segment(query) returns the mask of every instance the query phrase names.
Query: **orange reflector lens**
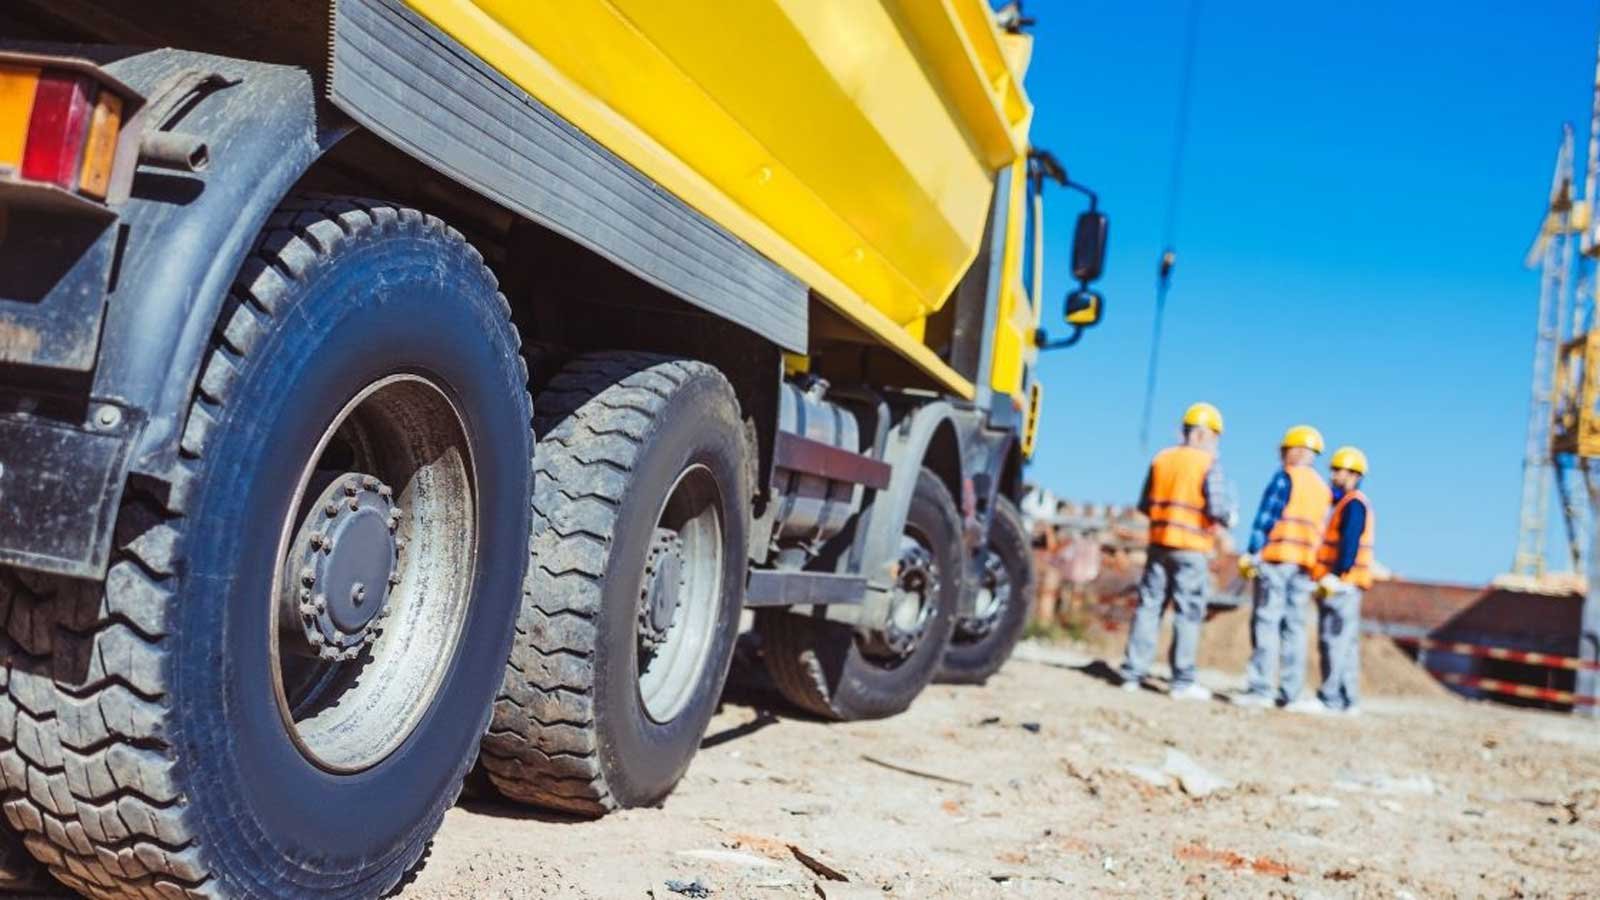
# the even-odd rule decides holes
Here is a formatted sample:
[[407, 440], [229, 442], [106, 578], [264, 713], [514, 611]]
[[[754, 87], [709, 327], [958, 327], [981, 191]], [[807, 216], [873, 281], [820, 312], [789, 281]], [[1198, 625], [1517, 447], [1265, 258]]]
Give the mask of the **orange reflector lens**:
[[81, 194], [103, 201], [107, 196], [121, 124], [122, 99], [107, 90], [100, 90], [96, 99], [83, 152], [83, 161], [78, 189]]
[[0, 169], [17, 169], [21, 166], [40, 70], [14, 66], [0, 65]]

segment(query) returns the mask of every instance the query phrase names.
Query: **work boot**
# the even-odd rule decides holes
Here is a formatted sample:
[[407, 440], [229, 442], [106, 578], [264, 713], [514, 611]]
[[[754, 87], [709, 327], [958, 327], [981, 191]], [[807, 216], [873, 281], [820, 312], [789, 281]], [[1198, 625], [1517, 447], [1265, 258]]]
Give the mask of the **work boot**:
[[1276, 704], [1270, 696], [1251, 692], [1232, 694], [1230, 698], [1231, 704], [1243, 708], [1260, 709], [1271, 708]]
[[1176, 687], [1169, 691], [1169, 697], [1174, 700], [1197, 701], [1208, 701], [1213, 699], [1213, 693], [1208, 689], [1200, 685], [1191, 683], [1180, 687]]
[[1319, 700], [1314, 698], [1301, 698], [1287, 704], [1284, 709], [1291, 712], [1313, 715], [1328, 715], [1336, 712]]

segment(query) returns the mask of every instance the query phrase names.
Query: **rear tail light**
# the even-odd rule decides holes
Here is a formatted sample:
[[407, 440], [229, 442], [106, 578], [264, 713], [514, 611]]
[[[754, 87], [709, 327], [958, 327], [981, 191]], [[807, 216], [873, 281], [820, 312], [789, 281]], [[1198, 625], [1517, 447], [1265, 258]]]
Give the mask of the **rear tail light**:
[[32, 188], [58, 189], [67, 193], [56, 197], [104, 202], [125, 197], [138, 149], [123, 139], [131, 134], [126, 115], [143, 101], [93, 65], [81, 61], [0, 53], [0, 184], [11, 182]]
[[24, 179], [54, 184], [66, 190], [72, 190], [77, 186], [80, 159], [87, 136], [91, 110], [91, 93], [94, 89], [87, 79], [58, 74], [46, 74], [40, 77], [31, 115], [21, 173]]

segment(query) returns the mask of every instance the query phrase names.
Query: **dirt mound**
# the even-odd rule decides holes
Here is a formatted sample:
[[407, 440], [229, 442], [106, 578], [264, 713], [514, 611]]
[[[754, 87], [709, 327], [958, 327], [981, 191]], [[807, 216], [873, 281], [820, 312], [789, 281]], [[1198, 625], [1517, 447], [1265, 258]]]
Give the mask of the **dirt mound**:
[[1368, 634], [1361, 638], [1361, 689], [1364, 694], [1374, 696], [1400, 696], [1439, 697], [1452, 696], [1453, 692], [1416, 663], [1402, 648], [1386, 637]]

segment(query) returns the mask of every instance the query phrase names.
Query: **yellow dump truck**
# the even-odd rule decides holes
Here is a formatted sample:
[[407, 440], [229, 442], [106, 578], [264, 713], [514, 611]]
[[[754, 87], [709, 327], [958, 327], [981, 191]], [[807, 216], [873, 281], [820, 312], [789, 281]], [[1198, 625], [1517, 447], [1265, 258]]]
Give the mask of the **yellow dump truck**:
[[[852, 720], [897, 714], [933, 679], [981, 682], [1007, 659], [1027, 615], [1031, 561], [1016, 504], [1038, 414], [1044, 189], [1066, 173], [1029, 142], [1028, 19], [980, 0], [389, 0], [120, 3], [12, 0], [0, 8], [0, 771], [6, 819], [25, 852], [68, 887], [93, 897], [379, 897], [413, 868], [474, 764], [504, 797], [588, 815], [661, 801], [684, 773], [718, 701], [741, 631], [785, 698], [815, 716]], [[1066, 315], [1075, 335], [1097, 319], [1106, 218], [1083, 193]], [[27, 875], [24, 855], [0, 855], [13, 879]]]

